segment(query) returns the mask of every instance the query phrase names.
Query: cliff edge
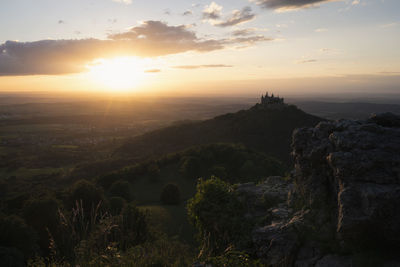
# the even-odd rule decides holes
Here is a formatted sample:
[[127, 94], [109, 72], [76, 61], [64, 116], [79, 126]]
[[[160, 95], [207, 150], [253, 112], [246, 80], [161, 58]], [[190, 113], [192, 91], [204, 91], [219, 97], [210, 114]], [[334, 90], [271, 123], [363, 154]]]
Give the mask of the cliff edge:
[[[399, 250], [400, 242], [400, 117], [389, 113], [374, 116], [366, 121], [355, 121], [343, 120], [332, 122], [321, 122], [316, 127], [299, 129], [294, 132], [292, 145], [295, 167], [290, 179], [291, 185], [284, 187], [288, 195], [286, 203], [281, 203], [270, 208], [269, 212], [278, 211], [274, 219], [263, 226], [258, 226], [253, 232], [252, 240], [255, 245], [255, 253], [269, 266], [400, 266]], [[237, 190], [251, 192], [261, 185], [253, 185], [253, 189], [247, 185], [241, 185]]]

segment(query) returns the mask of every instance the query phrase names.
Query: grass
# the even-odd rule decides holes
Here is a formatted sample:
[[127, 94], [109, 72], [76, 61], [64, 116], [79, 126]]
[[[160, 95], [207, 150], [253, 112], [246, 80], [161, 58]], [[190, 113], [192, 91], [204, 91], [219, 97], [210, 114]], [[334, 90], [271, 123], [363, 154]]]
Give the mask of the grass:
[[133, 194], [135, 199], [139, 205], [148, 205], [152, 204], [159, 203], [161, 193], [165, 185], [169, 183], [173, 183], [179, 186], [182, 202], [190, 198], [195, 194], [197, 181], [194, 179], [189, 179], [182, 177], [179, 175], [177, 166], [170, 166], [164, 169], [163, 169], [159, 177], [155, 179], [144, 177], [132, 182], [133, 188]]
[[195, 230], [193, 226], [189, 222], [187, 218], [186, 206], [185, 203], [180, 203], [182, 204], [176, 206], [164, 205], [147, 205], [139, 206], [140, 208], [149, 211], [150, 224], [155, 225], [165, 232], [170, 236], [178, 236], [183, 241], [195, 247], [197, 244], [194, 238]]
[[76, 149], [80, 147], [76, 145], [75, 145], [52, 145], [52, 148], [67, 149]]
[[59, 168], [46, 168], [34, 169], [20, 168], [16, 170], [11, 172], [8, 172], [4, 169], [0, 169], [0, 177], [8, 177], [15, 176], [19, 178], [29, 179], [39, 175], [47, 175], [55, 173], [57, 173], [63, 169]]
[[[177, 165], [172, 165], [162, 170], [160, 177], [156, 179], [146, 178], [141, 178], [133, 182], [133, 195], [140, 208], [148, 210], [150, 218], [151, 224], [159, 227], [170, 236], [178, 236], [183, 241], [193, 246], [198, 246], [194, 238], [195, 231], [193, 227], [189, 222], [187, 218], [186, 201], [195, 194], [197, 181], [194, 179], [189, 179], [179, 176]], [[163, 187], [169, 183], [174, 183], [180, 188], [181, 196], [181, 201], [180, 205], [163, 205], [160, 201], [160, 197]]]

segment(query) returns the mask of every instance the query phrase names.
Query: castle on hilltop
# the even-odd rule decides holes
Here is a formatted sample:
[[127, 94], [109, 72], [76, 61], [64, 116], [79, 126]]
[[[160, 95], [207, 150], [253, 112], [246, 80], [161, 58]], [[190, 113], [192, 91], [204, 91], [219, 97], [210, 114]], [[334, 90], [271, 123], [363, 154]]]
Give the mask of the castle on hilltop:
[[276, 97], [275, 97], [273, 93], [270, 97], [268, 94], [268, 91], [265, 96], [263, 94], [261, 97], [261, 105], [265, 105], [263, 106], [274, 104], [284, 104], [284, 98]]

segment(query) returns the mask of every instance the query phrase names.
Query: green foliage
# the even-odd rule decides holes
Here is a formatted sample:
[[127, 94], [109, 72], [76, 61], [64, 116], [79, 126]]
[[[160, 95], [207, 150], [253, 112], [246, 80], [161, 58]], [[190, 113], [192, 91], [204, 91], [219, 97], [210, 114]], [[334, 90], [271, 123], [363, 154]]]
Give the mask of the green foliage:
[[0, 215], [0, 242], [1, 246], [5, 247], [14, 248], [18, 249], [27, 259], [30, 255], [31, 257], [35, 251], [36, 247], [36, 236], [34, 230], [25, 224], [25, 222], [19, 217], [15, 215], [8, 216]]
[[35, 230], [38, 235], [39, 239], [39, 245], [41, 249], [46, 255], [49, 253], [50, 239], [49, 233], [56, 234], [58, 230], [59, 220], [58, 211], [59, 205], [56, 199], [49, 197], [41, 199], [32, 199], [28, 201], [25, 205], [23, 209], [23, 216], [27, 224]]
[[182, 157], [181, 162], [180, 171], [183, 176], [191, 179], [196, 178], [194, 179], [200, 178], [196, 176], [200, 174], [202, 168], [201, 163], [199, 158], [194, 156], [184, 156], [186, 157]]
[[25, 262], [24, 255], [18, 249], [14, 248], [4, 247], [0, 247], [0, 260], [1, 266], [8, 267], [26, 267]]
[[119, 215], [126, 204], [126, 200], [120, 197], [112, 197], [110, 198], [109, 199], [109, 203], [110, 213], [115, 216], [115, 215]]
[[187, 206], [188, 212], [188, 216], [199, 232], [199, 237], [201, 244], [201, 253], [203, 256], [216, 255], [221, 254], [227, 247], [245, 247], [249, 241], [249, 232], [251, 228], [248, 221], [244, 219], [245, 208], [239, 200], [229, 184], [213, 176], [210, 180], [199, 180], [197, 187], [197, 192], [195, 196], [189, 200]]
[[226, 180], [228, 177], [228, 175], [225, 167], [221, 166], [214, 166], [209, 170], [211, 171], [209, 171], [212, 176], [220, 177], [221, 179]]
[[127, 204], [124, 208], [121, 215], [121, 219], [119, 227], [121, 232], [121, 236], [119, 241], [121, 249], [126, 249], [135, 245], [141, 244], [147, 240], [149, 236], [149, 231], [146, 219], [146, 214], [138, 209], [135, 205], [131, 204]]
[[185, 245], [178, 241], [173, 239], [169, 239], [165, 237], [162, 237], [153, 242], [147, 242], [141, 245], [132, 248], [128, 250], [125, 254], [121, 255], [121, 261], [119, 266], [125, 266], [140, 267], [144, 266], [159, 267], [176, 267], [191, 266], [193, 262], [193, 254], [187, 245]]
[[109, 190], [109, 195], [113, 197], [119, 197], [123, 198], [127, 201], [129, 202], [130, 201], [133, 199], [131, 185], [129, 182], [121, 180], [114, 182], [111, 186]]
[[160, 200], [161, 200], [163, 204], [172, 205], [178, 205], [180, 202], [180, 191], [178, 186], [174, 184], [167, 184], [163, 189], [162, 194], [161, 192]]
[[207, 259], [207, 263], [212, 264], [212, 266], [225, 267], [261, 267], [263, 266], [260, 262], [259, 260], [255, 260], [250, 258], [249, 255], [243, 252], [239, 251], [233, 251], [229, 250], [223, 254], [215, 257], [211, 257]]
[[82, 203], [82, 207], [85, 212], [89, 213], [100, 204], [104, 202], [104, 196], [102, 190], [94, 185], [94, 184], [86, 180], [80, 180], [73, 185], [70, 191], [70, 196], [69, 207], [74, 207], [78, 201]]

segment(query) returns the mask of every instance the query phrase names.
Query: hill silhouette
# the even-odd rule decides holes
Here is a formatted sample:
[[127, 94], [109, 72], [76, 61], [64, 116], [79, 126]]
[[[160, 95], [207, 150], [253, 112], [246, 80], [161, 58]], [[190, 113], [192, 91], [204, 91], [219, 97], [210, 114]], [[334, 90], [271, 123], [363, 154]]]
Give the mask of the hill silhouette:
[[186, 122], [174, 125], [147, 133], [130, 139], [117, 150], [117, 154], [126, 156], [155, 157], [168, 153], [176, 152], [194, 146], [215, 143], [240, 143], [247, 147], [277, 158], [285, 163], [290, 163], [290, 146], [292, 133], [294, 129], [302, 127], [309, 127], [314, 126], [323, 119], [306, 113], [295, 106], [283, 103], [283, 99], [275, 98], [268, 98], [263, 96], [261, 103], [257, 104], [249, 109], [223, 115], [208, 120], [191, 122]]

